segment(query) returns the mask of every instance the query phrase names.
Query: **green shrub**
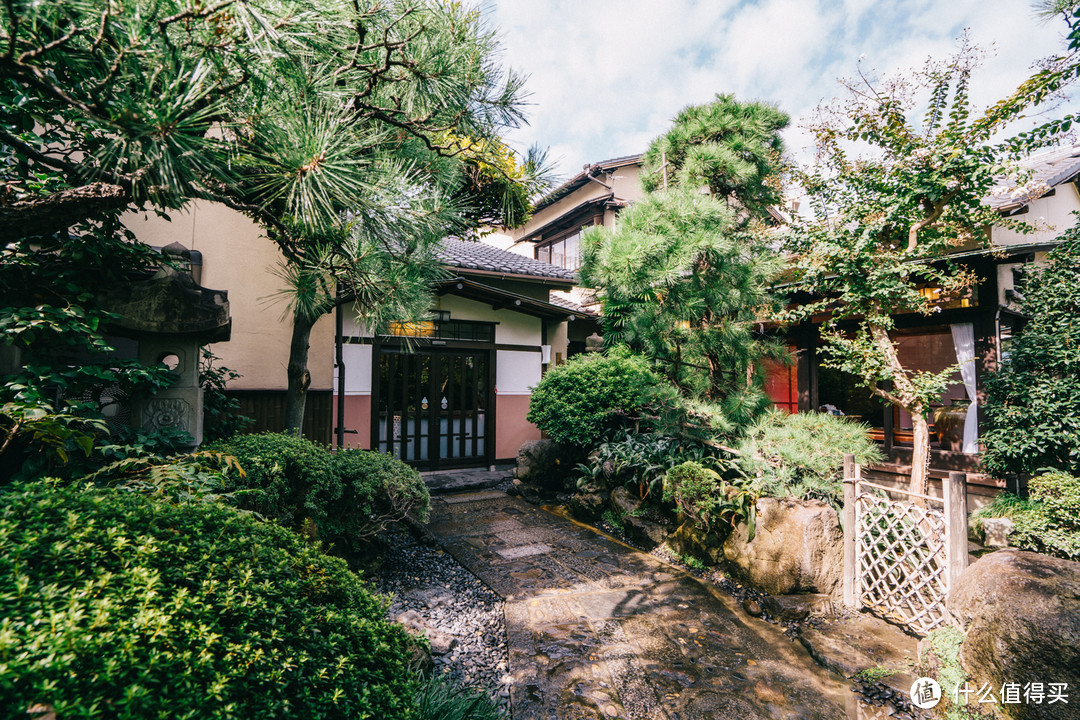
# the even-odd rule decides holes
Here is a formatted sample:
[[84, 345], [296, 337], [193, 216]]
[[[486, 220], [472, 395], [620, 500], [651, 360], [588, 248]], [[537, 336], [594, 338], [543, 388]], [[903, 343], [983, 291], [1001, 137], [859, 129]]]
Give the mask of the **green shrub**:
[[615, 433], [613, 439], [599, 445], [587, 464], [579, 465], [578, 469], [581, 475], [578, 481], [579, 490], [594, 491], [618, 485], [623, 485], [636, 491], [642, 499], [661, 494], [664, 474], [672, 468], [687, 461], [693, 461], [718, 469], [727, 468], [727, 459], [717, 456], [715, 450], [693, 439], [672, 436], [659, 433], [636, 433], [621, 431]]
[[383, 530], [389, 523], [397, 521], [412, 513], [426, 523], [429, 507], [429, 492], [420, 475], [414, 468], [386, 454], [362, 450], [342, 450], [333, 455], [332, 468], [340, 479], [343, 493], [340, 499], [332, 505], [327, 530], [351, 545], [371, 538]]
[[209, 444], [205, 449], [235, 456], [246, 475], [242, 478], [234, 477], [230, 484], [234, 503], [240, 508], [253, 511], [288, 528], [300, 529], [306, 520], [312, 520], [320, 529], [327, 524], [329, 507], [342, 496], [342, 486], [328, 450], [306, 439], [281, 433], [262, 433], [236, 436]]
[[853, 453], [857, 462], [863, 465], [881, 461], [882, 457], [876, 445], [869, 439], [866, 426], [837, 416], [814, 412], [790, 414], [774, 411], [750, 428], [738, 446], [738, 463], [743, 473], [750, 478], [750, 487], [756, 494], [779, 497], [817, 498], [839, 506], [843, 497], [842, 479], [844, 454]]
[[290, 532], [224, 506], [208, 503], [172, 505], [118, 490], [88, 491], [36, 483], [12, 489], [0, 500], [0, 716], [22, 718], [32, 704], [49, 705], [60, 719], [247, 718], [398, 718], [410, 716], [418, 683], [408, 661], [414, 644], [402, 627], [385, 621], [386, 601], [375, 595], [340, 560], [327, 557]]
[[1080, 324], [1076, 321], [1080, 313], [1080, 228], [1078, 224], [1062, 235], [1062, 244], [1048, 255], [1050, 264], [1030, 277], [1022, 286], [1023, 296], [1022, 309], [1031, 319], [1011, 343], [998, 372], [988, 373], [985, 379], [987, 400], [984, 406], [988, 427], [981, 437], [987, 448], [981, 460], [988, 471], [999, 476], [1035, 473], [1045, 467], [1080, 475]]
[[613, 353], [608, 355], [590, 354], [577, 356], [564, 365], [551, 367], [533, 390], [527, 419], [535, 424], [555, 442], [580, 447], [592, 446], [607, 432], [619, 426], [628, 418], [637, 417], [645, 406], [649, 390], [663, 381], [649, 367], [646, 359], [623, 353]]
[[1080, 531], [1080, 479], [1064, 472], [1049, 472], [1031, 479], [1028, 484], [1028, 489], [1031, 499], [1041, 504], [1044, 511], [1053, 522], [1061, 527]]
[[750, 493], [726, 484], [716, 472], [690, 460], [669, 470], [664, 477], [664, 502], [673, 502], [682, 516], [707, 532], [733, 527], [741, 521], [748, 522], [749, 535], [752, 540], [755, 529], [754, 496]]
[[1080, 561], [1080, 479], [1063, 472], [1052, 472], [1030, 479], [1028, 487], [1030, 497], [1026, 500], [1004, 492], [996, 497], [993, 502], [972, 514], [975, 526], [978, 530], [984, 517], [1009, 517], [1014, 523], [1009, 535], [1010, 545], [1023, 549]]

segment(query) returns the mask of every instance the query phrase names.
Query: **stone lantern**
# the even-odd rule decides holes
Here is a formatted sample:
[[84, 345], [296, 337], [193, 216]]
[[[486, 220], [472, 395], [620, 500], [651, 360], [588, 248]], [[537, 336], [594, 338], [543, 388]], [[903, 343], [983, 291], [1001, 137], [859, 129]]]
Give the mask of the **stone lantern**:
[[199, 369], [201, 345], [228, 340], [232, 331], [227, 292], [207, 289], [197, 283], [194, 270], [201, 266], [201, 255], [176, 242], [163, 248], [162, 253], [174, 261], [181, 269], [164, 266], [152, 275], [105, 291], [100, 298], [102, 305], [121, 317], [110, 326], [111, 332], [138, 340], [138, 360], [146, 366], [165, 365], [175, 376], [174, 383], [151, 397], [135, 401], [132, 407], [132, 426], [138, 430], [180, 429], [191, 436], [195, 445], [201, 444], [203, 432], [203, 405]]

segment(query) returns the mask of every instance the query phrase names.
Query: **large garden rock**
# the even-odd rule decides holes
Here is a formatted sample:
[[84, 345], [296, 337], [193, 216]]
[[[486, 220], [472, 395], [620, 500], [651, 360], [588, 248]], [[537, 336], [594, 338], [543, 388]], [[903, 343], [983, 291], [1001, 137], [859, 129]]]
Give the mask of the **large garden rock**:
[[1007, 704], [1003, 706], [1009, 716], [1019, 720], [1076, 718], [1080, 686], [1080, 563], [1013, 549], [1003, 549], [984, 556], [967, 569], [949, 596], [948, 608], [967, 630], [959, 659], [976, 687], [987, 682], [999, 690], [1003, 683], [1042, 683], [1048, 691], [1050, 683], [1068, 683], [1069, 703]]
[[607, 497], [602, 493], [598, 492], [588, 493], [583, 492], [573, 495], [570, 501], [570, 507], [575, 517], [587, 521], [598, 519], [602, 514], [607, 505]]
[[632, 541], [649, 550], [663, 543], [667, 538], [668, 530], [661, 524], [647, 518], [627, 515], [622, 518], [625, 535]]
[[827, 594], [838, 600], [842, 594], [843, 534], [836, 511], [824, 501], [762, 498], [756, 504], [756, 534], [750, 541], [746, 523], [739, 524], [725, 542], [723, 548], [724, 557], [749, 585], [774, 595], [784, 595], [808, 592]]
[[564, 473], [560, 465], [558, 445], [549, 439], [529, 440], [520, 446], [517, 457], [517, 466], [515, 470], [514, 477], [525, 482], [541, 487], [554, 487], [560, 484]]
[[666, 540], [668, 547], [676, 554], [680, 556], [689, 556], [702, 560], [710, 560], [712, 564], [719, 564], [724, 560], [723, 545], [723, 538], [713, 533], [706, 532], [691, 521], [685, 521]]
[[611, 493], [609, 500], [610, 506], [615, 515], [621, 518], [636, 511], [642, 502], [639, 498], [624, 487], [616, 487]]

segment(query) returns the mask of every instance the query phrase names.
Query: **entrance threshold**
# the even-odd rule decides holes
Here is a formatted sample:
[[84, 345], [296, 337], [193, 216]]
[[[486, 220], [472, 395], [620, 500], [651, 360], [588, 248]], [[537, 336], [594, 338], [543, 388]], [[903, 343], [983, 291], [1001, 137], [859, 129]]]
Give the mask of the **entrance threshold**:
[[513, 478], [513, 466], [496, 466], [494, 470], [487, 467], [437, 471], [428, 471], [420, 473], [431, 494], [436, 495], [470, 491], [494, 487]]

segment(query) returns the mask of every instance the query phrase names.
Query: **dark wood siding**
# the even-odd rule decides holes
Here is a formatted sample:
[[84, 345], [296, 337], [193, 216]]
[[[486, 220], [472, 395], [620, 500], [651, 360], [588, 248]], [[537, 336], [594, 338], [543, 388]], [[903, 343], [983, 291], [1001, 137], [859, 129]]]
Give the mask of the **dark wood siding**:
[[[281, 432], [284, 428], [286, 392], [282, 390], [232, 390], [225, 393], [230, 397], [235, 398], [240, 402], [239, 414], [253, 418], [255, 422], [246, 432], [251, 433], [268, 432]], [[333, 398], [332, 391], [308, 391], [307, 395], [303, 433], [306, 438], [321, 444], [330, 444], [332, 437], [332, 408]]]

